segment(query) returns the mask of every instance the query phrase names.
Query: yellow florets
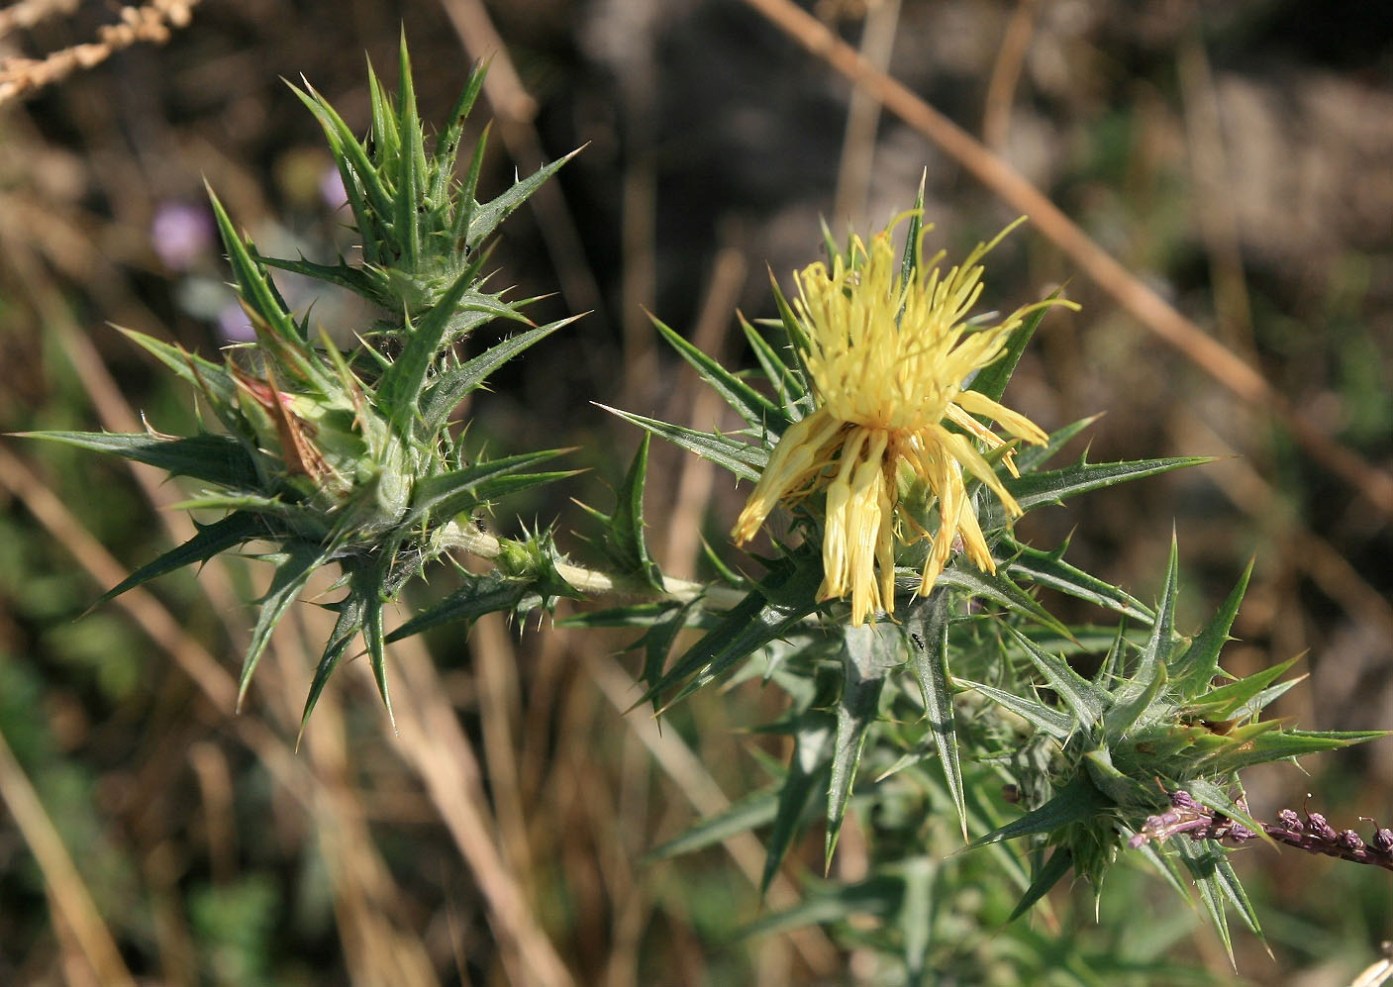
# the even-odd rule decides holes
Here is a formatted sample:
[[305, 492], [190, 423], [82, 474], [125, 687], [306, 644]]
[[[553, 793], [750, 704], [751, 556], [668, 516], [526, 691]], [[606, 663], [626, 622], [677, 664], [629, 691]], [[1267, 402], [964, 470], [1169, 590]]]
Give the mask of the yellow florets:
[[[826, 493], [821, 599], [851, 597], [853, 623], [860, 624], [877, 611], [893, 612], [896, 521], [904, 539], [932, 541], [918, 592], [927, 593], [945, 566], [958, 538], [967, 557], [982, 570], [996, 570], [967, 493], [964, 473], [985, 484], [1013, 517], [1022, 513], [978, 447], [994, 450], [1007, 441], [972, 416], [993, 420], [1011, 436], [1040, 445], [1048, 436], [1026, 417], [977, 392], [962, 390], [966, 379], [1001, 356], [1011, 334], [1031, 311], [1058, 302], [1053, 299], [1020, 308], [994, 326], [968, 325], [968, 315], [982, 291], [980, 259], [1009, 231], [972, 251], [963, 263], [942, 274], [938, 266], [943, 254], [919, 263], [907, 282], [891, 240], [893, 226], [875, 236], [869, 247], [854, 237], [849, 258], [811, 265], [797, 274], [798, 294], [793, 307], [807, 339], [804, 359], [811, 376], [815, 411], [785, 430], [733, 531], [737, 544], [750, 540], [779, 501], [792, 505], [820, 490]], [[932, 533], [899, 507], [899, 472], [906, 467], [937, 498], [939, 523]], [[1009, 449], [1003, 460], [1014, 471]]]

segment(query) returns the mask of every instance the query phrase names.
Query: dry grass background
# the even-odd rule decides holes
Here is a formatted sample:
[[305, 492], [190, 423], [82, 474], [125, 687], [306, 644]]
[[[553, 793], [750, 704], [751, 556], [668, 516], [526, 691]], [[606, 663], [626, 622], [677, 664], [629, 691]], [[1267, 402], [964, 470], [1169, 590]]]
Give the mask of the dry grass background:
[[[822, 2], [807, 17], [780, 0], [530, 0], [518, 3], [204, 1], [163, 45], [135, 44], [0, 109], [0, 428], [183, 426], [193, 412], [106, 323], [134, 326], [208, 352], [218, 344], [206, 291], [222, 276], [214, 247], [177, 262], [155, 248], [151, 224], [174, 204], [199, 204], [205, 177], [261, 242], [343, 243], [316, 184], [328, 163], [309, 117], [278, 80], [304, 76], [358, 124], [365, 120], [364, 52], [390, 78], [399, 28], [411, 42], [425, 119], [444, 114], [474, 58], [491, 56], [492, 188], [584, 142], [588, 149], [503, 232], [499, 276], [526, 294], [557, 292], [535, 314], [593, 313], [561, 339], [521, 361], [475, 409], [477, 429], [504, 449], [575, 443], [594, 475], [567, 492], [599, 504], [633, 439], [586, 404], [590, 399], [709, 426], [717, 407], [653, 342], [645, 307], [728, 360], [740, 360], [732, 313], [767, 311], [766, 265], [780, 277], [813, 255], [821, 215], [837, 230], [880, 222], [910, 202], [921, 172], [944, 243], [960, 248], [1024, 211], [1034, 219], [996, 258], [1001, 307], [1063, 281], [1084, 313], [1054, 315], [1015, 383], [1014, 401], [1049, 428], [1097, 411], [1092, 458], [1213, 453], [1216, 464], [1031, 520], [1039, 544], [1074, 533], [1070, 557], [1146, 597], [1156, 592], [1174, 525], [1192, 623], [1255, 555], [1258, 568], [1229, 662], [1247, 670], [1306, 651], [1311, 677], [1278, 711], [1312, 727], [1393, 727], [1389, 466], [1393, 461], [1393, 31], [1375, 6], [1356, 3], [1037, 0]], [[777, 698], [749, 687], [690, 703], [659, 729], [643, 712], [620, 715], [636, 695], [617, 640], [491, 624], [395, 649], [400, 737], [388, 731], [362, 668], [325, 693], [303, 750], [290, 750], [323, 613], [308, 606], [277, 640], [246, 711], [232, 715], [233, 673], [261, 571], [235, 564], [164, 582], [77, 621], [92, 597], [183, 534], [177, 491], [141, 472], [3, 439], [0, 454], [0, 983], [843, 983], [860, 968], [820, 933], [733, 942], [737, 922], [755, 915], [760, 848], [752, 838], [684, 862], [644, 864], [642, 853], [760, 780], [741, 729], [777, 712]], [[1393, 921], [1385, 874], [1253, 849], [1243, 855], [1277, 956], [1241, 942], [1241, 969], [1257, 983], [1344, 984], [1371, 958]], [[1295, 769], [1254, 772], [1248, 781], [1257, 812], [1310, 800], [1339, 826], [1393, 817], [1393, 744], [1382, 743]], [[698, 463], [656, 455], [649, 507], [654, 543], [672, 574], [696, 572], [700, 531], [720, 538], [739, 495]], [[0, 54], [35, 60], [93, 42], [123, 15], [92, 0], [0, 10]], [[1222, 951], [1200, 930], [1177, 949], [1226, 978]], [[519, 512], [549, 520], [568, 506], [538, 500]], [[1157, 889], [1125, 883], [1121, 913]], [[857, 867], [854, 833], [838, 866]], [[316, 315], [351, 319], [329, 300]], [[792, 900], [785, 880], [769, 905]]]

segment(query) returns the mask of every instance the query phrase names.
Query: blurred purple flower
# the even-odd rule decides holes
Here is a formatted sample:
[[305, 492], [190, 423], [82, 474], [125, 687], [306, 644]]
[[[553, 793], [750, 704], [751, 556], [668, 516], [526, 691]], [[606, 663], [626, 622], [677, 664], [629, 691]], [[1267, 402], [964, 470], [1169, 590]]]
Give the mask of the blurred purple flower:
[[164, 265], [171, 271], [186, 272], [209, 253], [214, 241], [214, 228], [211, 216], [204, 207], [176, 201], [160, 203], [151, 222], [151, 237], [154, 248]]
[[225, 306], [217, 315], [217, 333], [226, 344], [244, 343], [254, 341], [256, 337], [249, 318], [239, 302], [234, 301]]
[[331, 209], [338, 209], [347, 203], [348, 199], [341, 174], [336, 166], [331, 166], [325, 170], [321, 179], [319, 191], [322, 199]]

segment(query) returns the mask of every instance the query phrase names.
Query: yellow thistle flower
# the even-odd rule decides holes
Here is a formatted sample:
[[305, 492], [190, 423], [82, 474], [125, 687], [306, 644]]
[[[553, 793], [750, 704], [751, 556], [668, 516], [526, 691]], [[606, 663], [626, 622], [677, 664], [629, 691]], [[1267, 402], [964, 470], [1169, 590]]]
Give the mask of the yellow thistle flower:
[[[819, 599], [851, 597], [852, 622], [858, 625], [878, 611], [893, 612], [895, 529], [905, 541], [930, 540], [931, 544], [918, 592], [927, 593], [943, 570], [958, 539], [963, 553], [981, 570], [996, 570], [965, 486], [965, 473], [990, 488], [1013, 518], [1022, 513], [977, 445], [993, 451], [1007, 442], [974, 416], [995, 422], [1010, 436], [1040, 445], [1048, 435], [1026, 417], [977, 392], [962, 389], [966, 379], [1001, 356], [1011, 334], [1032, 311], [1061, 302], [1055, 298], [1021, 307], [994, 326], [969, 325], [968, 314], [982, 292], [980, 261], [1015, 225], [976, 249], [945, 275], [938, 270], [943, 253], [920, 263], [907, 283], [891, 239], [894, 223], [866, 244], [853, 237], [849, 260], [812, 264], [796, 275], [799, 292], [793, 307], [806, 337], [805, 362], [811, 376], [815, 411], [785, 430], [732, 533], [737, 545], [750, 541], [779, 501], [791, 506], [821, 490], [826, 494], [822, 554], [824, 573]], [[901, 479], [921, 482], [936, 497], [939, 523], [932, 532], [900, 505]], [[1009, 449], [1003, 462], [1015, 474]]]

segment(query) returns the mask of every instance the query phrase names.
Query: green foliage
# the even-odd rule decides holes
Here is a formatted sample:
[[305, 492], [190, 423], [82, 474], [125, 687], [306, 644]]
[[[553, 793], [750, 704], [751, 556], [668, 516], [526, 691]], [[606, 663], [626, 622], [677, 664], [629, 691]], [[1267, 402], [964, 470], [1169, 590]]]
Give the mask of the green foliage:
[[[226, 512], [184, 544], [149, 563], [104, 595], [103, 601], [164, 574], [233, 550], [247, 550], [274, 567], [241, 670], [240, 694], [244, 697], [270, 635], [316, 571], [333, 563], [347, 594], [330, 606], [339, 616], [311, 680], [303, 721], [356, 637], [362, 635], [384, 703], [390, 706], [382, 623], [383, 608], [445, 551], [470, 535], [472, 514], [506, 495], [571, 475], [564, 471], [536, 472], [533, 468], [561, 453], [547, 450], [489, 459], [454, 433], [450, 415], [462, 400], [485, 386], [489, 373], [570, 321], [533, 327], [519, 303], [485, 290], [487, 242], [502, 221], [565, 161], [551, 163], [489, 202], [476, 200], [482, 140], [463, 183], [453, 173], [464, 122], [482, 86], [483, 70], [472, 72], [448, 125], [427, 153], [404, 43], [398, 94], [393, 100], [370, 71], [373, 131], [360, 140], [318, 93], [294, 89], [322, 125], [341, 172], [363, 247], [363, 263], [328, 266], [262, 256], [237, 230], [215, 195], [210, 197], [240, 297], [257, 337], [252, 346], [230, 348], [222, 362], [212, 362], [136, 332], [126, 334], [197, 391], [220, 428], [189, 435], [38, 432], [40, 438], [113, 454], [198, 481], [200, 489], [184, 506]], [[380, 308], [385, 315], [345, 353], [289, 309], [269, 272], [277, 267], [352, 290]], [[513, 606], [562, 593], [565, 581], [536, 560], [510, 567]], [[464, 360], [459, 354], [481, 328], [500, 319], [525, 328]]]
[[[1229, 912], [1257, 933], [1259, 918], [1215, 839], [1128, 844], [1181, 788], [1207, 811], [1262, 832], [1245, 807], [1240, 770], [1372, 739], [1374, 732], [1307, 732], [1260, 717], [1288, 687], [1289, 661], [1239, 679], [1220, 668], [1247, 576], [1195, 636], [1176, 629], [1180, 566], [1175, 548], [1155, 607], [1065, 560], [1066, 545], [1036, 548], [1016, 540], [1011, 515], [1204, 462], [1194, 456], [1112, 463], [1058, 462], [1088, 420], [1040, 436], [995, 415], [1022, 352], [1056, 298], [1020, 310], [999, 331], [1011, 334], [970, 379], [943, 382], [969, 396], [935, 425], [964, 498], [959, 510], [991, 555], [971, 565], [961, 553], [927, 576], [928, 540], [948, 524], [948, 495], [921, 476], [894, 475], [899, 540], [893, 557], [879, 557], [894, 611], [866, 624], [827, 586], [828, 492], [801, 488], [786, 500], [793, 522], [773, 538], [772, 552], [695, 586], [666, 579], [647, 547], [644, 496], [651, 435], [658, 435], [752, 483], [769, 468], [778, 443], [821, 409], [803, 310], [774, 286], [778, 320], [742, 325], [757, 372], [732, 372], [655, 318], [655, 330], [740, 417], [737, 432], [704, 431], [616, 410], [646, 433], [608, 509], [583, 508], [602, 572], [574, 565], [543, 526], [503, 540], [475, 525], [476, 514], [511, 494], [567, 478], [569, 471], [541, 470], [561, 449], [483, 455], [451, 419], [461, 401], [484, 388], [491, 372], [567, 324], [532, 325], [521, 302], [486, 290], [488, 238], [566, 159], [546, 165], [488, 202], [477, 199], [485, 140], [474, 146], [464, 178], [454, 176], [464, 123], [482, 87], [482, 70], [472, 73], [444, 128], [428, 149], [404, 43], [394, 99], [370, 70], [372, 132], [360, 139], [318, 92], [291, 87], [321, 125], [342, 177], [362, 247], [362, 262], [327, 265], [260, 255], [213, 196], [214, 212], [255, 341], [212, 362], [136, 332], [127, 335], [200, 396], [215, 425], [189, 436], [47, 432], [38, 437], [155, 466], [196, 484], [187, 507], [224, 513], [108, 591], [101, 603], [161, 575], [238, 551], [271, 565], [240, 673], [240, 702], [276, 627], [319, 570], [336, 567], [335, 624], [310, 678], [301, 733], [331, 677], [360, 641], [390, 715], [386, 644], [447, 623], [550, 610], [558, 598], [617, 593], [638, 599], [572, 619], [573, 626], [638, 628], [645, 702], [663, 713], [700, 690], [740, 677], [759, 677], [788, 695], [782, 716], [762, 730], [786, 739], [789, 762], [771, 766], [774, 782], [654, 852], [657, 857], [699, 850], [748, 829], [766, 831], [762, 891], [797, 860], [803, 836], [820, 828], [824, 870], [853, 820], [866, 838], [867, 874], [851, 882], [808, 879], [802, 904], [760, 918], [751, 935], [817, 922], [884, 959], [887, 979], [920, 982], [943, 970], [965, 983], [1110, 982], [1176, 974], [1152, 954], [1132, 962], [1014, 922], [1072, 874], [1098, 892], [1119, 859], [1147, 861], [1182, 895], [1190, 884], [1230, 953]], [[267, 886], [252, 881], [196, 899], [195, 917], [214, 981], [242, 982], [266, 975], [258, 961], [278, 914]], [[288, 307], [271, 273], [282, 269], [360, 294], [382, 314], [343, 351]], [[457, 571], [459, 588], [387, 635], [382, 614], [412, 580], [446, 568], [457, 549], [491, 561], [488, 571]], [[1066, 625], [1046, 608], [1046, 591], [1077, 598], [1116, 618], [1116, 626]], [[911, 215], [900, 283], [921, 272], [919, 212]], [[465, 357], [484, 327], [499, 320], [522, 329]], [[992, 421], [1039, 446], [1017, 449], [988, 428]], [[898, 331], [908, 306], [900, 295], [884, 324]], [[950, 309], [976, 301], [977, 284], [967, 284]], [[834, 458], [823, 474], [857, 465]]]
[[[795, 526], [808, 540], [781, 543], [764, 576], [713, 624], [694, 607], [681, 615], [704, 635], [660, 674], [651, 660], [645, 664], [649, 700], [669, 705], [751, 664], [789, 691], [791, 707], [775, 728], [794, 739], [794, 756], [777, 785], [704, 822], [661, 852], [693, 849], [742, 829], [767, 829], [765, 887], [792, 845], [821, 816], [828, 866], [849, 809], [874, 826], [869, 877], [855, 885], [816, 885], [803, 906], [758, 921], [752, 931], [765, 932], [813, 922], [829, 925], [860, 942], [899, 956], [901, 974], [916, 982], [929, 970], [967, 970], [964, 958], [927, 960], [940, 946], [932, 933], [953, 913], [953, 900], [924, 890], [923, 872], [953, 850], [952, 832], [975, 835], [967, 860], [1020, 840], [1028, 868], [999, 853], [992, 858], [997, 883], [1020, 879], [1017, 902], [1001, 920], [1023, 916], [1071, 873], [1098, 891], [1132, 835], [1183, 786], [1205, 805], [1260, 831], [1243, 806], [1240, 769], [1373, 739], [1377, 732], [1306, 732], [1259, 719], [1263, 709], [1291, 686], [1288, 661], [1237, 681], [1222, 671], [1219, 658], [1243, 595], [1246, 576], [1208, 624], [1191, 639], [1175, 630], [1179, 562], [1173, 552], [1160, 602], [1155, 609], [1064, 560], [1065, 546], [1043, 551], [1017, 542], [1003, 513], [983, 508], [978, 516], [1001, 564], [994, 575], [964, 564], [950, 565], [927, 596], [916, 598], [918, 556], [906, 550], [897, 577], [896, 620], [849, 628], [840, 605], [817, 599], [821, 562], [808, 543], [819, 537], [815, 507]], [[781, 319], [767, 337], [745, 327], [772, 398], [701, 354], [661, 323], [657, 329], [749, 426], [740, 434], [701, 433], [622, 413], [621, 417], [711, 460], [743, 480], [760, 468], [786, 427], [808, 413], [809, 377], [801, 358], [799, 318], [780, 294]], [[1060, 504], [1078, 495], [1206, 462], [1197, 458], [1054, 466], [1053, 459], [1088, 423], [1081, 421], [1016, 457], [1017, 477], [999, 460], [1000, 481], [1025, 510]], [[1130, 854], [1150, 861], [1179, 893], [1193, 883], [1200, 904], [1231, 950], [1227, 916], [1231, 909], [1256, 933], [1259, 921], [1222, 847], [1180, 839]], [[1092, 628], [1063, 626], [1040, 605], [1038, 590], [1062, 592], [1116, 614], [1121, 623], [1106, 637]], [[1044, 314], [1038, 310], [1020, 328], [1002, 363], [1012, 364]], [[1024, 815], [1000, 820], [1002, 785], [1018, 795]], [[1029, 983], [1026, 971], [1044, 955], [1021, 947], [1014, 977]], [[994, 367], [974, 381], [999, 397], [1006, 377]], [[1108, 966], [1074, 956], [1082, 980], [1102, 978]]]

